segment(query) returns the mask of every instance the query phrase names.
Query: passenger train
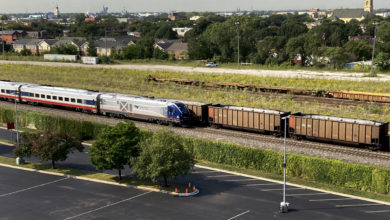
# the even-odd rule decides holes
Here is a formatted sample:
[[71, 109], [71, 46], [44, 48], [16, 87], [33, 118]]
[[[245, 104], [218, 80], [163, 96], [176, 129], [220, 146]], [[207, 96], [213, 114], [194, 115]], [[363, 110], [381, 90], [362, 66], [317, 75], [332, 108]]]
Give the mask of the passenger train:
[[136, 119], [163, 124], [179, 125], [184, 127], [199, 124], [207, 126], [228, 128], [282, 136], [286, 133], [289, 137], [357, 146], [366, 148], [390, 151], [390, 133], [388, 129], [388, 122], [383, 122], [327, 116], [298, 113], [293, 114], [283, 111], [232, 106], [226, 106], [217, 104], [161, 99], [132, 95], [113, 93], [109, 93], [69, 88], [49, 86], [18, 82], [0, 81], [0, 99], [35, 105], [42, 105], [62, 107], [73, 110], [115, 117]]

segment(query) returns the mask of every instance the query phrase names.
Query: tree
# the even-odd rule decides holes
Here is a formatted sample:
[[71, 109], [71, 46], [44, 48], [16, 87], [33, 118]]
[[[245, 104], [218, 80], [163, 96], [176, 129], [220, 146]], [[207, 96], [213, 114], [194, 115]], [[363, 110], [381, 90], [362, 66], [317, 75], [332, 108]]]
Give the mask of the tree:
[[168, 54], [164, 51], [156, 47], [155, 49], [154, 47], [153, 58], [157, 59], [161, 59], [164, 60], [168, 59]]
[[56, 46], [52, 48], [50, 52], [53, 54], [62, 54], [73, 55], [77, 55], [79, 54], [78, 50], [76, 46], [72, 44], [63, 44]]
[[154, 133], [152, 137], [143, 141], [140, 143], [141, 151], [139, 157], [133, 159], [133, 172], [140, 178], [145, 179], [149, 178], [155, 182], [160, 178], [164, 178], [164, 186], [167, 186], [167, 179], [176, 177], [179, 175], [185, 175], [194, 166], [195, 162], [193, 154], [187, 151], [184, 147], [180, 139], [170, 131], [161, 130]]
[[97, 56], [97, 51], [96, 47], [94, 43], [94, 41], [92, 37], [91, 36], [88, 40], [88, 46], [87, 50], [88, 56]]
[[370, 59], [372, 50], [372, 46], [365, 40], [360, 39], [356, 40], [353, 40], [349, 41], [344, 45], [344, 49], [349, 53], [353, 55], [351, 58], [352, 61], [361, 60], [365, 59], [366, 60]]
[[31, 50], [29, 49], [24, 48], [24, 49], [20, 51], [20, 55], [25, 56], [31, 56], [32, 54]]
[[121, 49], [121, 58], [124, 59], [130, 59], [128, 60], [137, 59], [143, 59], [143, 48], [137, 44], [138, 45], [130, 45], [125, 47]]
[[46, 131], [41, 133], [36, 134], [32, 134], [26, 137], [21, 145], [14, 150], [14, 154], [17, 156], [30, 156], [32, 155], [39, 158], [40, 161], [46, 161], [50, 160], [54, 170], [56, 168], [55, 163], [57, 161], [63, 161], [67, 159], [69, 153], [71, 153], [75, 150], [82, 152], [84, 147], [82, 145], [80, 140], [72, 135], [63, 133]]
[[90, 155], [90, 160], [93, 165], [98, 169], [103, 170], [110, 170], [114, 169], [118, 170], [118, 175], [120, 179], [122, 179], [121, 172], [125, 165], [131, 166], [130, 159], [139, 155], [139, 150], [138, 143], [140, 139], [140, 134], [139, 129], [135, 127], [134, 123], [130, 122], [128, 123], [120, 123], [113, 127], [103, 129], [100, 135], [97, 140], [92, 146], [89, 151]]

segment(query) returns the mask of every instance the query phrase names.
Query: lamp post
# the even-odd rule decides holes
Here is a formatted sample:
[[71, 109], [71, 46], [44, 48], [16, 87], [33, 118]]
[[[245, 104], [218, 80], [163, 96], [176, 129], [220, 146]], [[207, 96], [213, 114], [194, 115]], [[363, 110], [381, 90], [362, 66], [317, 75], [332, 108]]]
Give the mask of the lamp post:
[[[19, 138], [18, 127], [18, 123], [17, 106], [17, 100], [19, 96], [19, 92], [17, 91], [15, 91], [15, 122], [16, 138], [16, 147], [19, 147], [19, 142], [20, 144]], [[16, 164], [19, 165], [24, 163], [24, 161], [22, 157], [17, 157], [16, 160]]]
[[370, 76], [372, 76], [373, 72], [374, 59], [375, 53], [376, 42], [376, 38], [377, 26], [379, 23], [375, 22], [377, 23], [373, 23], [374, 27], [374, 40], [373, 44], [372, 57], [370, 71]]
[[287, 116], [285, 117], [283, 117], [282, 120], [284, 120], [284, 151], [283, 168], [283, 200], [280, 204], [280, 212], [282, 213], [286, 213], [288, 212], [288, 208], [289, 204], [290, 203], [286, 202], [286, 145], [287, 127], [287, 120], [289, 117]]
[[240, 22], [235, 22], [235, 24], [237, 28], [237, 49], [238, 47], [237, 52], [237, 59], [238, 69], [240, 66], [240, 34], [239, 36], [240, 28]]
[[1, 37], [2, 42], [2, 46], [3, 60], [5, 60], [5, 45], [3, 37], [4, 35], [4, 21], [2, 21], [2, 39]]

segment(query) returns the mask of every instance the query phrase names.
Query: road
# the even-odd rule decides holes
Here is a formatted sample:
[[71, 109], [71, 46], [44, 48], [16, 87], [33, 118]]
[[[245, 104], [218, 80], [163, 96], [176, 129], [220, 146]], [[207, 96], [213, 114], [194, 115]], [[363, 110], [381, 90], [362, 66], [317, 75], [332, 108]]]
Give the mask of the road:
[[[282, 215], [278, 210], [282, 197], [282, 185], [279, 183], [242, 175], [199, 167], [195, 167], [189, 175], [170, 181], [179, 184], [186, 184], [190, 182], [200, 189], [200, 195], [188, 198], [181, 198], [155, 192], [149, 192], [132, 188], [117, 186], [22, 170], [0, 166], [0, 219], [97, 219], [101, 220], [110, 219], [219, 219], [223, 220], [236, 219], [315, 219], [390, 219], [390, 206], [378, 203], [341, 196], [327, 192], [307, 189], [293, 185], [287, 185], [287, 201], [291, 203], [290, 212]], [[88, 163], [88, 147], [85, 152], [72, 154], [66, 161], [57, 164], [63, 166], [91, 170], [95, 169]], [[0, 156], [11, 156], [12, 146], [0, 145]], [[125, 174], [129, 174], [128, 169]]]
[[319, 71], [297, 70], [274, 70], [252, 69], [242, 68], [244, 69], [215, 68], [197, 67], [193, 67], [173, 65], [147, 65], [137, 64], [115, 65], [89, 65], [74, 63], [48, 62], [24, 61], [7, 61], [1, 60], [0, 64], [23, 64], [30, 65], [51, 66], [60, 67], [58, 66], [71, 67], [98, 68], [125, 69], [129, 69], [154, 72], [161, 71], [191, 73], [225, 74], [235, 74], [256, 76], [265, 77], [299, 78], [314, 79], [312, 78], [321, 79], [350, 80], [351, 81], [378, 81], [385, 82], [390, 81], [390, 75], [380, 74], [376, 77], [364, 77], [365, 73], [351, 72], [341, 72]]

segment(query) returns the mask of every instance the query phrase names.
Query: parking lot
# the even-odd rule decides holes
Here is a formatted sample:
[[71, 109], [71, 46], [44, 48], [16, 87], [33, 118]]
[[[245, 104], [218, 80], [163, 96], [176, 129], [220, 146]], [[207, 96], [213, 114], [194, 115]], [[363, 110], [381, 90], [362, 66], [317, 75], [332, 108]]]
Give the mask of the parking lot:
[[326, 192], [315, 191], [287, 185], [287, 199], [291, 204], [289, 213], [280, 214], [278, 210], [279, 204], [282, 199], [282, 187], [279, 183], [275, 183], [253, 178], [197, 167], [191, 174], [175, 181], [184, 183], [191, 181], [200, 189], [201, 193], [194, 197], [182, 198], [156, 192], [150, 192], [131, 188], [105, 184], [59, 176], [45, 174], [0, 166], [0, 219], [140, 219], [261, 219], [371, 219], [385, 219], [390, 218], [390, 206], [331, 194]]

